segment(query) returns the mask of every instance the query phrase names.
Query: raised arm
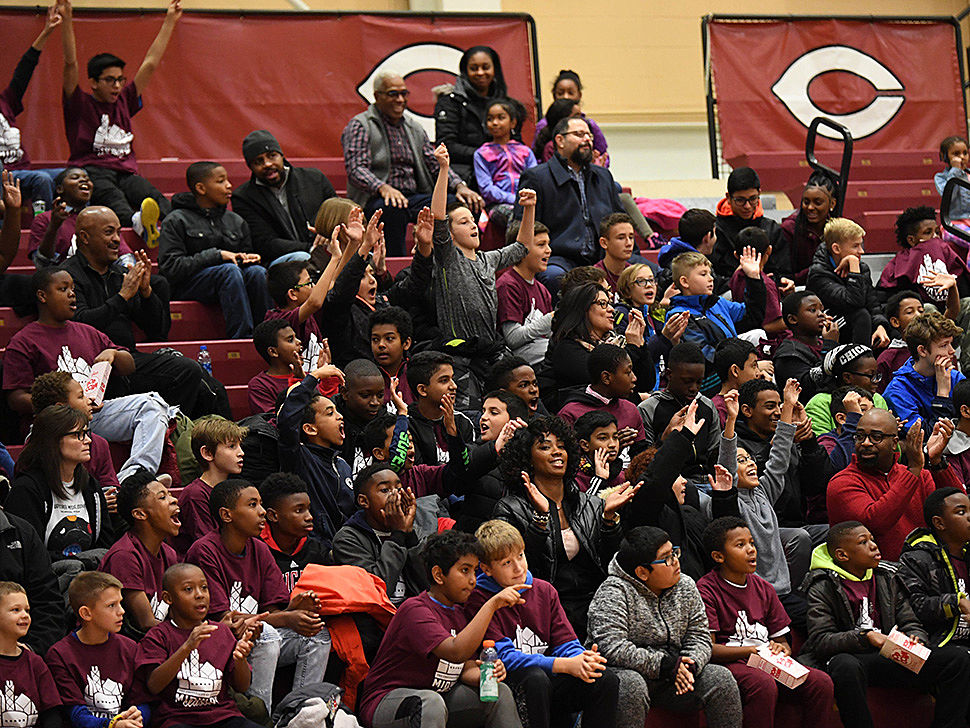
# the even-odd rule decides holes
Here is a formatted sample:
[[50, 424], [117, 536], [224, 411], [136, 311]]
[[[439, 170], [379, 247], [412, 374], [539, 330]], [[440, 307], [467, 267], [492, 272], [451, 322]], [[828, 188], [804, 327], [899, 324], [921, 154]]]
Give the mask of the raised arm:
[[450, 162], [448, 150], [444, 144], [440, 144], [434, 151], [434, 155], [439, 167], [437, 179], [433, 191], [431, 205], [431, 210], [436, 220], [444, 220], [447, 216], [447, 196], [448, 190]]
[[19, 246], [21, 209], [22, 198], [19, 180], [12, 179], [9, 171], [3, 170], [2, 179], [4, 214], [2, 229], [0, 229], [0, 273], [4, 272], [14, 260]]
[[159, 64], [170, 40], [175, 26], [182, 13], [181, 0], [170, 0], [165, 19], [156, 37], [148, 50], [145, 57], [134, 78], [135, 87], [139, 95], [143, 93], [149, 83]]
[[62, 44], [64, 61], [62, 86], [65, 97], [70, 97], [77, 88], [79, 79], [79, 70], [77, 58], [76, 43], [73, 24], [72, 7], [69, 0], [61, 0], [57, 6], [62, 19]]

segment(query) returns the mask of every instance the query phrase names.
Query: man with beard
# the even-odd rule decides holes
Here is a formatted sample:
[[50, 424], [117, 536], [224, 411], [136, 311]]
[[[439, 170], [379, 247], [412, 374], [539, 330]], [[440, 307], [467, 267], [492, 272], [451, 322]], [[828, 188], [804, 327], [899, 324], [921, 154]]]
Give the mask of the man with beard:
[[[341, 140], [348, 179], [348, 197], [360, 205], [368, 218], [381, 208], [388, 256], [405, 256], [405, 237], [408, 223], [416, 222], [418, 211], [430, 204], [431, 194], [438, 171], [432, 145], [424, 129], [411, 117], [406, 114], [409, 92], [405, 80], [397, 73], [381, 72], [374, 79], [374, 102], [363, 112], [352, 118], [343, 131]], [[448, 179], [449, 204], [457, 200], [477, 216], [485, 205], [481, 197], [469, 187], [450, 169]]]
[[[558, 290], [558, 281], [564, 273], [578, 266], [592, 265], [599, 259], [601, 250], [598, 243], [600, 221], [609, 214], [624, 211], [619, 196], [619, 188], [608, 169], [592, 164], [593, 138], [586, 120], [580, 117], [570, 117], [559, 122], [554, 129], [555, 156], [547, 162], [522, 172], [518, 189], [534, 189], [537, 194], [536, 220], [549, 227], [552, 253], [546, 271], [537, 275], [553, 294]], [[514, 218], [522, 219], [522, 207], [517, 205]]]
[[[849, 466], [831, 479], [827, 492], [827, 509], [830, 522], [837, 523], [848, 520], [858, 520], [868, 527], [879, 545], [884, 559], [898, 561], [905, 537], [914, 529], [924, 525], [922, 506], [924, 500], [933, 490], [949, 486], [963, 489], [953, 470], [948, 468], [943, 451], [955, 428], [949, 420], [941, 419], [935, 424], [924, 448], [924, 434], [921, 421], [917, 420], [908, 430], [904, 438], [900, 438], [896, 418], [890, 411], [872, 408], [859, 419], [855, 435], [855, 454]], [[897, 443], [902, 451], [898, 461], [896, 453]]]
[[268, 130], [255, 130], [245, 137], [242, 146], [243, 156], [252, 173], [250, 179], [233, 192], [232, 209], [245, 220], [249, 227], [254, 247], [261, 257], [264, 265], [268, 266], [281, 256], [293, 253], [304, 253], [307, 258], [312, 245], [325, 238], [329, 239], [331, 231], [321, 231], [322, 235], [318, 237], [311, 227], [322, 201], [337, 196], [334, 187], [325, 175], [318, 169], [291, 166], [283, 154], [280, 144]]

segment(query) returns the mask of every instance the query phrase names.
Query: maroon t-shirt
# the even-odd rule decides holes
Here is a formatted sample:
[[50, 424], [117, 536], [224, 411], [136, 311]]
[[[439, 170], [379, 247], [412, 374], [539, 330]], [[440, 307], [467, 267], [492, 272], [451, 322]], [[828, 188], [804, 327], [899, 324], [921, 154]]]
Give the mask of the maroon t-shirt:
[[[600, 260], [592, 266], [606, 273], [607, 285], [613, 296], [613, 301], [615, 302], [619, 301], [619, 292], [618, 285], [619, 275], [615, 275], [606, 268], [604, 260]], [[625, 267], [627, 267], [631, 264], [627, 263]]]
[[243, 553], [239, 555], [230, 553], [223, 544], [218, 533], [214, 532], [204, 536], [193, 544], [186, 555], [185, 561], [199, 566], [206, 575], [210, 597], [210, 614], [219, 614], [229, 610], [252, 614], [256, 614], [269, 607], [285, 607], [289, 602], [289, 593], [286, 588], [281, 571], [267, 545], [259, 538], [250, 538], [247, 542]]
[[82, 644], [75, 631], [51, 646], [45, 658], [59, 690], [62, 703], [66, 706], [85, 706], [96, 717], [110, 719], [128, 707], [139, 702], [132, 693], [137, 645], [133, 640], [118, 634], [110, 634], [106, 642], [98, 645]]
[[280, 394], [288, 389], [291, 385], [299, 383], [301, 379], [288, 375], [272, 375], [267, 372], [261, 372], [249, 380], [248, 387], [249, 402], [251, 414], [258, 414], [270, 412], [275, 412], [276, 404]]
[[3, 390], [30, 389], [36, 376], [56, 370], [70, 372], [78, 382], [83, 384], [90, 374], [92, 364], [99, 354], [107, 348], [122, 349], [101, 332], [89, 325], [68, 320], [63, 327], [46, 326], [35, 321], [26, 325], [12, 337], [6, 349], [3, 362]]
[[29, 728], [37, 723], [40, 714], [50, 709], [59, 707], [62, 703], [57, 687], [49, 669], [42, 658], [29, 650], [23, 649], [18, 657], [0, 656], [0, 685], [2, 685], [2, 700], [0, 700], [0, 728]]
[[141, 541], [129, 531], [111, 546], [99, 565], [98, 570], [112, 575], [120, 581], [124, 589], [144, 592], [149, 600], [155, 620], [165, 620], [170, 606], [161, 599], [162, 579], [165, 569], [179, 562], [175, 549], [162, 542], [158, 556], [152, 555]]
[[111, 458], [110, 445], [104, 438], [91, 432], [90, 460], [85, 466], [86, 470], [98, 483], [102, 490], [119, 487], [116, 469]]
[[[568, 620], [561, 604], [557, 590], [547, 581], [533, 578], [530, 589], [521, 593], [526, 603], [498, 610], [494, 615], [484, 638], [496, 641], [507, 639], [512, 641], [516, 649], [524, 653], [544, 655], [562, 645], [577, 639], [575, 632]], [[494, 593], [477, 586], [462, 608], [470, 621]]]
[[551, 293], [537, 278], [530, 284], [512, 267], [501, 275], [496, 282], [497, 294], [497, 321], [499, 325], [508, 322], [524, 324], [553, 310]]
[[203, 536], [216, 531], [217, 527], [209, 510], [209, 498], [213, 489], [200, 478], [197, 478], [183, 488], [178, 497], [180, 527], [178, 536], [173, 539], [173, 545], [178, 554], [184, 556], [192, 545]]
[[769, 640], [789, 632], [790, 620], [771, 584], [756, 574], [748, 574], [746, 585], [741, 586], [728, 582], [715, 571], [711, 571], [698, 580], [697, 586], [704, 602], [711, 632], [715, 633], [715, 642], [731, 646], [756, 646], [767, 645]]
[[[178, 723], [207, 726], [241, 715], [228, 691], [228, 683], [236, 664], [231, 657], [237, 641], [226, 624], [217, 624], [217, 630], [199, 644], [182, 664], [176, 676], [159, 694], [160, 702], [152, 715], [152, 726], [162, 728]], [[169, 658], [186, 641], [191, 631], [178, 628], [169, 619], [151, 628], [139, 644], [135, 665], [140, 683], [145, 684], [150, 673]]]
[[302, 345], [301, 354], [304, 364], [304, 370], [308, 372], [316, 368], [316, 364], [321, 350], [322, 333], [315, 315], [308, 316], [306, 320], [301, 323], [299, 319], [299, 307], [287, 310], [276, 308], [267, 311], [264, 320], [285, 319], [294, 330]]
[[391, 691], [398, 688], [428, 689], [443, 693], [452, 689], [457, 684], [464, 663], [452, 663], [434, 656], [432, 651], [447, 638], [454, 636], [468, 624], [460, 606], [449, 608], [434, 600], [427, 591], [419, 595], [405, 600], [390, 622], [373, 663], [361, 689], [358, 711], [365, 725], [370, 726], [376, 709], [381, 700]]
[[857, 627], [861, 629], [878, 629], [882, 626], [876, 602], [875, 580], [872, 578], [864, 580], [849, 580], [842, 577], [841, 581], [843, 589], [850, 604], [853, 618]]
[[[67, 217], [58, 228], [54, 244], [54, 253], [58, 261], [65, 259], [70, 250], [76, 231], [76, 224], [77, 210]], [[46, 232], [51, 223], [51, 211], [46, 211], [34, 217], [31, 225], [28, 246], [28, 255], [32, 258], [34, 254], [39, 248]], [[119, 248], [119, 255], [126, 255], [132, 252], [124, 238], [122, 237]]]
[[134, 137], [131, 119], [142, 107], [141, 99], [133, 81], [124, 87], [116, 102], [100, 102], [78, 86], [70, 96], [62, 94], [62, 103], [66, 133], [70, 151], [68, 166], [97, 166], [129, 173], [137, 173], [138, 169], [132, 146]]

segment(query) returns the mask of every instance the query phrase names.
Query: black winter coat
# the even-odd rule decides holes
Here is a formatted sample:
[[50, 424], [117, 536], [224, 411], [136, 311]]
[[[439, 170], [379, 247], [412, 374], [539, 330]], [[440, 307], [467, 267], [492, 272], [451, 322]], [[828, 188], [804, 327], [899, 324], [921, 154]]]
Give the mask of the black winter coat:
[[283, 254], [299, 251], [309, 251], [314, 235], [306, 226], [314, 224], [317, 212], [323, 201], [336, 196], [333, 185], [320, 170], [313, 168], [301, 168], [289, 166], [286, 187], [289, 215], [279, 202], [271, 189], [264, 185], [256, 184], [254, 175], [232, 193], [232, 207], [247, 223], [250, 228], [255, 249], [262, 257], [266, 266]]
[[448, 149], [453, 170], [470, 187], [477, 189], [473, 165], [474, 153], [481, 145], [492, 140], [485, 126], [487, 106], [493, 99], [479, 96], [465, 79], [459, 78], [453, 91], [438, 98], [435, 108], [435, 128], [436, 144], [444, 143]]
[[881, 305], [872, 281], [870, 270], [865, 262], [860, 262], [860, 273], [847, 273], [845, 279], [836, 273], [830, 253], [825, 245], [821, 245], [816, 249], [808, 274], [806, 287], [816, 293], [826, 308], [837, 314], [847, 316], [860, 309], [865, 309], [871, 314], [874, 330], [879, 324], [889, 328], [888, 321], [883, 314]]
[[[838, 575], [829, 568], [815, 568], [807, 574], [801, 588], [808, 601], [807, 622], [808, 638], [799, 655], [799, 660], [811, 666], [822, 668], [828, 660], [836, 654], [875, 652], [864, 631], [856, 627], [849, 601]], [[909, 601], [894, 584], [896, 565], [890, 562], [882, 562], [873, 572], [876, 595], [875, 608], [886, 633], [894, 625], [904, 634], [928, 641], [929, 637], [917, 618]]]

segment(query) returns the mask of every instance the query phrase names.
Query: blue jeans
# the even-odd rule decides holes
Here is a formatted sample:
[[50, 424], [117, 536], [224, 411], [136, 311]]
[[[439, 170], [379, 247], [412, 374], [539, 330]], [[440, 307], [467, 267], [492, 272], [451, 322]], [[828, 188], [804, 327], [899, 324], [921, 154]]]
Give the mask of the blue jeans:
[[212, 305], [218, 303], [221, 307], [226, 323], [226, 334], [229, 339], [250, 338], [253, 332], [254, 324], [262, 321], [268, 309], [272, 307], [266, 283], [266, 269], [260, 265], [239, 266], [228, 262], [202, 269], [188, 281], [174, 287], [174, 298], [193, 300]]
[[17, 170], [11, 171], [11, 175], [14, 180], [20, 180], [23, 197], [34, 202], [44, 201], [46, 210], [51, 210], [55, 192], [54, 178], [65, 168], [53, 168], [38, 170]]

